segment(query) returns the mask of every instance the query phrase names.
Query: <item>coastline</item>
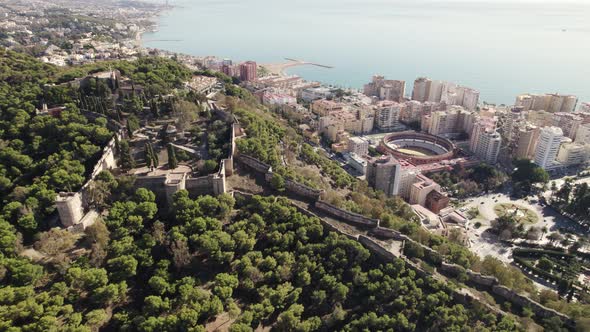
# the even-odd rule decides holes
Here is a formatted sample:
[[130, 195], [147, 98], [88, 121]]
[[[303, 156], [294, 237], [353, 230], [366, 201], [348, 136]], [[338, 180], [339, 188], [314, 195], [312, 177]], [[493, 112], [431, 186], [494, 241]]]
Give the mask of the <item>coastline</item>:
[[[450, 66], [431, 61], [424, 66], [420, 66], [420, 59], [398, 59], [399, 63], [388, 64], [387, 60], [377, 58], [364, 61], [345, 61], [330, 54], [322, 53], [318, 56], [294, 49], [284, 48], [285, 55], [291, 54], [329, 63], [333, 60], [339, 69], [328, 72], [302, 66], [310, 64], [293, 61], [281, 62], [273, 50], [267, 54], [259, 51], [250, 52], [249, 58], [234, 48], [228, 47], [209, 48], [206, 37], [191, 38], [192, 35], [183, 35], [180, 29], [176, 34], [176, 27], [172, 25], [176, 20], [176, 13], [190, 12], [194, 6], [186, 2], [180, 11], [177, 6], [164, 7], [158, 13], [154, 13], [154, 29], [146, 29], [140, 33], [138, 44], [143, 49], [158, 50], [198, 58], [228, 58], [234, 60], [253, 60], [270, 73], [283, 77], [297, 75], [306, 80], [319, 82], [323, 85], [359, 89], [366, 83], [362, 78], [369, 80], [372, 75], [378, 74], [406, 81], [410, 86], [417, 77], [428, 77], [434, 80], [454, 82], [459, 85], [473, 87], [481, 93], [481, 101], [491, 105], [512, 105], [516, 96], [527, 93], [539, 94], [554, 92], [577, 96], [580, 103], [590, 99], [585, 89], [580, 89], [580, 85], [572, 84], [573, 80], [554, 79], [537, 71], [531, 72], [539, 76], [535, 78], [527, 78], [526, 71], [516, 79], [508, 79], [516, 71], [512, 71], [505, 76], [499, 76], [502, 70], [494, 71], [487, 69], [494, 65], [501, 65], [495, 63], [489, 64], [482, 61], [482, 66], [470, 71], [463, 72], [465, 66], [456, 65], [458, 61], [449, 61]], [[155, 39], [174, 38], [184, 38], [183, 43], [161, 43]], [[503, 67], [509, 68], [515, 61], [501, 63]], [[167, 10], [176, 11], [174, 15], [161, 15]], [[157, 34], [160, 24], [170, 25]], [[193, 45], [203, 42], [204, 47], [200, 48]], [[263, 44], [274, 40], [257, 40]], [[516, 83], [502, 84], [503, 80]], [[178, 15], [182, 19], [188, 15]], [[232, 55], [225, 56], [226, 52]]]

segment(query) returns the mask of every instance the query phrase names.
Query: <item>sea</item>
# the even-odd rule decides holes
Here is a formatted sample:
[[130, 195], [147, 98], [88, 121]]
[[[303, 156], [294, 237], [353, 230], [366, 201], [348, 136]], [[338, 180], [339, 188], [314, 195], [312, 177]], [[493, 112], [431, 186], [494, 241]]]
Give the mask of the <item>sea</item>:
[[160, 14], [158, 31], [143, 35], [143, 45], [198, 56], [212, 55], [237, 61], [254, 60], [261, 64], [285, 62], [285, 58], [293, 58], [333, 67], [300, 66], [289, 69], [287, 73], [345, 88], [360, 88], [376, 74], [407, 81], [406, 93], [410, 95], [414, 79], [423, 76], [452, 82], [477, 89], [481, 92], [480, 102], [513, 105], [516, 95], [524, 93], [557, 93], [578, 95], [580, 102], [590, 102], [590, 0], [358, 0], [168, 0], [172, 8]]

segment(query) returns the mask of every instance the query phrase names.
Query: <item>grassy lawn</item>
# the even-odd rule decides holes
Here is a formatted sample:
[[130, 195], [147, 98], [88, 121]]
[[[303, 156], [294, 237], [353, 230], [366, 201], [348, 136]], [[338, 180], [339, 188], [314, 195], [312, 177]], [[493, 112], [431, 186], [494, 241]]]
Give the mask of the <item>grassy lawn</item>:
[[510, 203], [503, 203], [501, 204], [497, 204], [494, 208], [494, 212], [500, 217], [506, 215], [513, 215], [515, 220], [520, 223], [537, 223], [538, 219], [537, 215], [529, 209], [522, 206]]

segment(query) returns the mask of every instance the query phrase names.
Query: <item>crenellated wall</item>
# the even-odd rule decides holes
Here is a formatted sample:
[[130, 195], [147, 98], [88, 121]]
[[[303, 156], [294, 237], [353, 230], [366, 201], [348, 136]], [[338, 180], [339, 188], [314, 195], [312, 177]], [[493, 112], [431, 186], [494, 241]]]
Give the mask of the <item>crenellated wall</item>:
[[236, 158], [238, 161], [247, 166], [260, 173], [265, 174], [270, 171], [271, 173], [272, 171], [272, 167], [268, 164], [264, 163], [253, 157], [243, 154], [238, 154]]
[[315, 189], [299, 183], [290, 179], [285, 179], [285, 186], [286, 190], [307, 198], [311, 199], [315, 201], [318, 200], [323, 192], [322, 190]]
[[391, 239], [399, 241], [404, 241], [411, 240], [407, 236], [399, 232], [392, 229], [386, 228], [379, 226], [377, 226], [377, 227], [371, 230], [370, 233], [375, 236], [386, 239]]
[[339, 208], [331, 204], [319, 200], [315, 202], [315, 207], [320, 210], [327, 213], [355, 224], [366, 227], [377, 227], [379, 220], [370, 218], [348, 211]]

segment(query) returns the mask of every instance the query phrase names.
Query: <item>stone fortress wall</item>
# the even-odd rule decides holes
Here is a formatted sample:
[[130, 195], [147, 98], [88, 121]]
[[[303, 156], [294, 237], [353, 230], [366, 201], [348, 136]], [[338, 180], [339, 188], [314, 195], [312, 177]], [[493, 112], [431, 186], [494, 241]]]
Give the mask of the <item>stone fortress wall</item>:
[[341, 209], [333, 205], [326, 202], [320, 200], [316, 200], [315, 205], [316, 208], [331, 215], [335, 216], [341, 219], [345, 220], [358, 226], [373, 228], [377, 226], [380, 221], [376, 219], [369, 218], [352, 212]]
[[[204, 177], [192, 178], [186, 173], [179, 174], [171, 173], [165, 176], [138, 177], [135, 185], [152, 190], [157, 196], [164, 197], [168, 206], [172, 205], [171, 196], [179, 190], [185, 189], [195, 196], [206, 194], [218, 195], [227, 192], [226, 177], [234, 173], [234, 159], [262, 175], [268, 182], [272, 176], [272, 167], [250, 156], [236, 152], [235, 139], [244, 134], [234, 116], [231, 138], [231, 147], [228, 157], [222, 160], [218, 172]], [[440, 256], [436, 251], [413, 240], [397, 231], [381, 227], [380, 220], [368, 218], [334, 206], [320, 200], [322, 192], [286, 178], [285, 187], [287, 192], [309, 199], [317, 209], [329, 214], [353, 226], [362, 226], [370, 229], [369, 233], [379, 238], [396, 240], [403, 243], [410, 242], [423, 248], [427, 255]], [[557, 316], [570, 326], [574, 325], [573, 321], [567, 316], [544, 306], [533, 300], [499, 284], [496, 278], [465, 269], [460, 266], [443, 262], [438, 268], [443, 273], [455, 276], [465, 271], [470, 282], [482, 287], [486, 287], [493, 294], [522, 307], [529, 307], [537, 315], [544, 318]], [[56, 201], [58, 212], [64, 226], [71, 228], [81, 222], [89, 203], [85, 199], [85, 193], [91, 183], [101, 171], [117, 167], [115, 155], [115, 139], [113, 138], [103, 150], [103, 155], [96, 165], [88, 182], [77, 193], [60, 193]], [[399, 258], [405, 261], [407, 266], [423, 277], [433, 275], [402, 254], [397, 255], [377, 241], [367, 236], [350, 234], [318, 217], [324, 227], [355, 240], [382, 259], [388, 261]], [[504, 314], [496, 308], [476, 298], [471, 294], [461, 289], [453, 289], [453, 295], [456, 300], [466, 304], [478, 302], [499, 314]], [[295, 205], [304, 214], [317, 217], [314, 213]], [[120, 139], [125, 135], [125, 131], [119, 127], [116, 132]]]
[[[145, 188], [154, 192], [160, 201], [165, 202], [165, 206], [172, 206], [172, 195], [180, 190], [186, 189], [192, 197], [203, 195], [219, 195], [227, 192], [226, 177], [233, 174], [234, 153], [236, 149], [235, 139], [243, 134], [239, 123], [234, 116], [231, 131], [231, 148], [227, 157], [220, 162], [219, 169], [216, 173], [194, 178], [188, 173], [176, 172], [172, 171], [165, 175], [155, 176], [136, 176], [134, 187], [139, 188]], [[80, 225], [91, 204], [88, 199], [87, 191], [98, 174], [105, 170], [112, 170], [118, 168], [115, 150], [115, 137], [105, 146], [101, 157], [96, 163], [89, 179], [78, 192], [59, 193], [55, 202], [62, 225], [69, 229], [85, 229], [89, 225]], [[107, 119], [107, 127], [116, 133], [119, 140], [126, 137], [125, 127], [113, 120], [107, 118], [102, 114], [91, 112], [82, 112], [89, 120], [94, 121], [99, 118]]]
[[[76, 192], [60, 192], [57, 197], [55, 202], [61, 222], [66, 228], [73, 227], [81, 222], [90, 203], [87, 194], [88, 190], [98, 174], [105, 170], [109, 170], [117, 168], [117, 165], [115, 153], [115, 138], [114, 136], [103, 149], [102, 156], [95, 165], [88, 181], [83, 185], [81, 189]], [[124, 136], [124, 130], [119, 128], [115, 135], [120, 139]]]
[[[411, 243], [422, 248], [425, 253], [425, 257], [437, 258], [441, 260], [436, 265], [439, 272], [451, 276], [458, 276], [463, 270], [467, 275], [468, 281], [505, 300], [522, 307], [528, 307], [538, 316], [542, 318], [558, 317], [570, 327], [575, 325], [574, 321], [568, 316], [546, 307], [526, 296], [522, 295], [511, 289], [501, 285], [495, 277], [468, 270], [458, 265], [445, 263], [441, 255], [431, 248], [420, 243], [397, 231], [380, 226], [380, 220], [368, 218], [336, 207], [321, 200], [321, 197], [301, 195], [300, 190], [286, 187], [287, 192], [309, 198], [317, 209], [336, 217], [340, 220], [352, 226], [361, 226], [369, 229], [369, 234], [384, 239], [390, 239], [403, 242], [402, 247], [407, 243]], [[305, 211], [307, 215], [318, 217], [322, 221], [322, 225], [328, 229], [358, 241], [364, 246], [383, 260], [388, 261], [398, 258], [404, 260], [407, 266], [414, 270], [420, 277], [433, 276], [432, 272], [427, 271], [401, 253], [398, 256], [382, 244], [372, 238], [362, 235], [354, 236], [327, 222], [313, 213], [294, 204], [299, 210]], [[497, 314], [507, 314], [496, 307], [484, 302], [465, 289], [460, 288], [452, 290], [454, 299], [467, 305], [478, 302]], [[235, 160], [264, 175], [266, 180], [271, 178], [267, 175], [272, 173], [272, 167], [250, 156], [239, 154]]]

